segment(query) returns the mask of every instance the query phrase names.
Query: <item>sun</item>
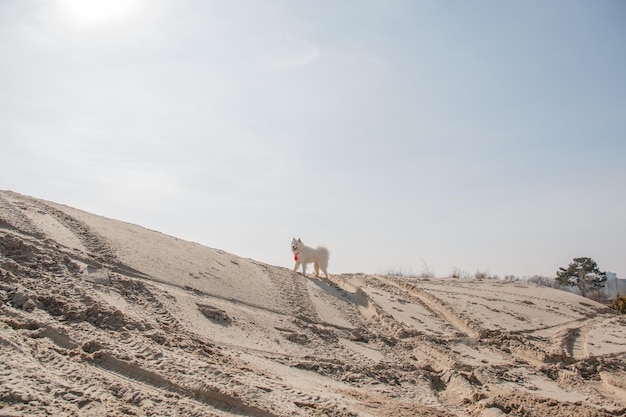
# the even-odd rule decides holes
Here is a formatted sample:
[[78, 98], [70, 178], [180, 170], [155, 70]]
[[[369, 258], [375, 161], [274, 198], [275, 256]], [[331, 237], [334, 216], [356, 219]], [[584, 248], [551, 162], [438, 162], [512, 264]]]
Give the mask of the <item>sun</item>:
[[92, 26], [115, 22], [129, 17], [134, 13], [138, 6], [139, 0], [58, 0], [64, 10], [76, 24], [83, 26]]

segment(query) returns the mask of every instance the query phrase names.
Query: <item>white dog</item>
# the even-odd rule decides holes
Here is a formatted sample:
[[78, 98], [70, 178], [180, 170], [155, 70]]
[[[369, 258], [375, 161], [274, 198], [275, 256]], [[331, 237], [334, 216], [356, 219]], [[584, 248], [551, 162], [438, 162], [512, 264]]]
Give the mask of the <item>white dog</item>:
[[302, 272], [305, 277], [306, 275], [306, 263], [314, 263], [315, 276], [318, 277], [320, 267], [328, 280], [329, 278], [327, 271], [329, 256], [329, 251], [324, 247], [311, 248], [305, 245], [304, 244], [299, 237], [299, 239], [292, 238], [291, 249], [294, 255], [295, 264], [294, 269], [296, 273], [298, 266], [302, 265]]

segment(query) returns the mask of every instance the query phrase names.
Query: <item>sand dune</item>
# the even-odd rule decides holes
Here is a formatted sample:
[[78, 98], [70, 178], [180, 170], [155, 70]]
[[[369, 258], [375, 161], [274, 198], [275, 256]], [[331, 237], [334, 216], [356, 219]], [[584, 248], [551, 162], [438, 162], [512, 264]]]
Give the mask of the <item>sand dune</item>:
[[[626, 320], [594, 301], [569, 293], [529, 284], [452, 279], [399, 279], [376, 275], [353, 274], [331, 275], [330, 281], [301, 276], [286, 268], [268, 265], [125, 223], [8, 191], [0, 191], [0, 416], [70, 415], [75, 416], [261, 416], [617, 416], [626, 414]], [[288, 240], [283, 251], [290, 257]]]

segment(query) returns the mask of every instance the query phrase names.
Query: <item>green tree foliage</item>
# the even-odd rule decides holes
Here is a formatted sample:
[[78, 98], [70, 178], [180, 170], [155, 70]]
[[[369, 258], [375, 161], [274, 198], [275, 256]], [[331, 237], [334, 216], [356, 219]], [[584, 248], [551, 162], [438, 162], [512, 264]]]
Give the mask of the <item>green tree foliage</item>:
[[557, 272], [556, 281], [565, 286], [578, 287], [582, 295], [586, 297], [589, 293], [603, 288], [607, 279], [606, 272], [600, 271], [596, 262], [592, 259], [585, 256], [580, 258], [574, 258], [567, 268], [561, 267]]

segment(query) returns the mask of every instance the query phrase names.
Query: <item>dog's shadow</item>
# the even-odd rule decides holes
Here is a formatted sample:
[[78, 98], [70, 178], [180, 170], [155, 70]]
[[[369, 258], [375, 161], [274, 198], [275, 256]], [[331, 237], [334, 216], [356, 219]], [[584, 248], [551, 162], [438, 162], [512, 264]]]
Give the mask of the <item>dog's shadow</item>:
[[312, 283], [325, 292], [343, 302], [349, 302], [362, 307], [367, 307], [369, 304], [368, 298], [364, 291], [357, 286], [355, 292], [351, 292], [332, 281], [327, 279], [308, 276], [302, 277]]

